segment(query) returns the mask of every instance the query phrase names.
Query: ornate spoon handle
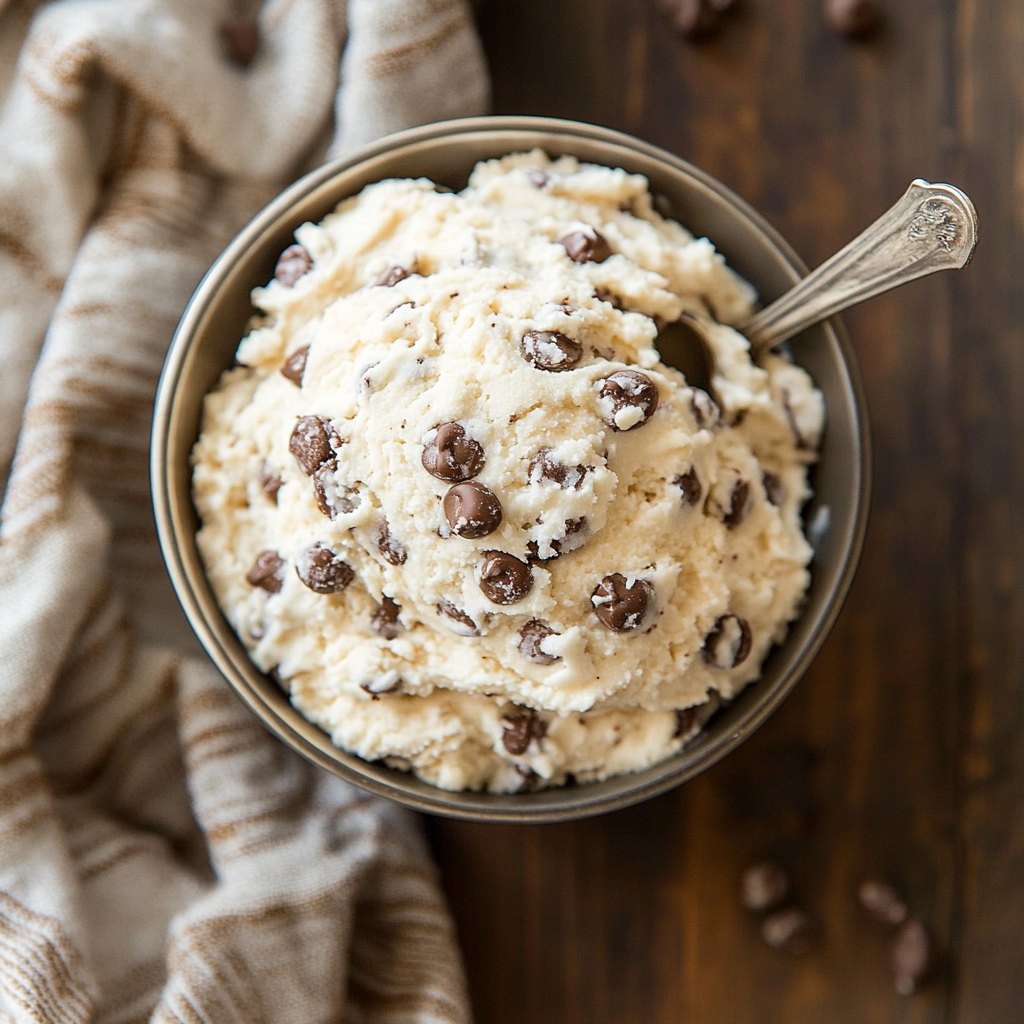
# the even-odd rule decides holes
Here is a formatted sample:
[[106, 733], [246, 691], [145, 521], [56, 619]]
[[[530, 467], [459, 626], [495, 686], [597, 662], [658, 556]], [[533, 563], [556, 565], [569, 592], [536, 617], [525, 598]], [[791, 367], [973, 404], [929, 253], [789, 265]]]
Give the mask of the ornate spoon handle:
[[977, 240], [977, 216], [971, 200], [955, 186], [916, 179], [902, 198], [852, 242], [803, 279], [794, 288], [738, 328], [751, 342], [752, 354], [756, 356], [814, 324], [854, 304], [933, 272], [963, 267], [970, 258]]

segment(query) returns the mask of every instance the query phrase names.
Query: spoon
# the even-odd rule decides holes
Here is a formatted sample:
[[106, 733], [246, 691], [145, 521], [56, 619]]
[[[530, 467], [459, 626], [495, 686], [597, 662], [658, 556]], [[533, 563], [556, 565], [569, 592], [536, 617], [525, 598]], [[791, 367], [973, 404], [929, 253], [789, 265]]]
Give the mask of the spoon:
[[[854, 240], [774, 302], [735, 328], [748, 338], [753, 360], [809, 327], [857, 303], [936, 271], [961, 268], [969, 261], [977, 242], [978, 218], [971, 200], [957, 187], [915, 179], [901, 199]], [[657, 343], [663, 359], [681, 370], [690, 384], [708, 390], [713, 372], [712, 351], [707, 331], [718, 326], [708, 315], [688, 311], [660, 332]]]

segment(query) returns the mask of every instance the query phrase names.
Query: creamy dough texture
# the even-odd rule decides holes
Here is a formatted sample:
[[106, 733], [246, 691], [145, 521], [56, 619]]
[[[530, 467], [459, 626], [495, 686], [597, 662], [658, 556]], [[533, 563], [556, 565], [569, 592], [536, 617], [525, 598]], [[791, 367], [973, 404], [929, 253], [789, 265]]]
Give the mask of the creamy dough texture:
[[[730, 327], [752, 311], [755, 295], [712, 248], [654, 210], [644, 177], [533, 151], [479, 164], [463, 193], [440, 192], [427, 180], [389, 180], [368, 187], [318, 224], [302, 225], [268, 286], [253, 293], [260, 315], [205, 407], [202, 433], [193, 454], [200, 549], [219, 602], [260, 669], [274, 672], [299, 710], [347, 750], [406, 769], [445, 789], [519, 791], [638, 770], [679, 751], [718, 705], [756, 677], [769, 648], [783, 638], [807, 588], [810, 555], [798, 518], [823, 424], [823, 400], [804, 371], [778, 355], [754, 366], [744, 337]], [[656, 335], [688, 309], [716, 318], [714, 400], [659, 360]]]

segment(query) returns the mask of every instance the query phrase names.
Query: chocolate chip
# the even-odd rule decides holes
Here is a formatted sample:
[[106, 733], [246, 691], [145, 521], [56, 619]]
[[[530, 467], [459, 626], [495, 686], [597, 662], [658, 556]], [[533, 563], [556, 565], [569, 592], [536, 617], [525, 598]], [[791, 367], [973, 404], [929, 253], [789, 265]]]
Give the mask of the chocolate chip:
[[316, 543], [302, 552], [296, 563], [296, 571], [303, 583], [310, 589], [321, 594], [330, 594], [344, 591], [355, 577], [354, 569], [332, 550], [320, 544]]
[[255, 18], [238, 17], [228, 19], [220, 24], [218, 33], [225, 56], [238, 66], [244, 68], [250, 65], [258, 50], [260, 40], [258, 23]]
[[730, 505], [724, 517], [724, 522], [727, 527], [734, 528], [743, 522], [749, 512], [750, 486], [748, 482], [740, 479], [735, 482], [730, 495]]
[[394, 639], [404, 631], [399, 619], [400, 606], [389, 597], [383, 596], [381, 605], [377, 609], [371, 620], [371, 628], [377, 635], [389, 640]]
[[247, 582], [254, 587], [259, 587], [270, 593], [277, 593], [281, 591], [283, 582], [280, 571], [284, 563], [277, 553], [271, 550], [264, 550], [258, 556], [246, 576]]
[[299, 418], [289, 439], [289, 449], [306, 475], [311, 475], [322, 465], [332, 458], [333, 453], [327, 423], [319, 417], [310, 415]]
[[514, 791], [516, 793], [527, 793], [533, 791], [538, 785], [540, 778], [533, 770], [517, 764], [513, 766], [520, 779], [520, 783]]
[[358, 508], [360, 501], [358, 489], [340, 485], [337, 480], [337, 464], [333, 459], [318, 468], [313, 475], [313, 485], [315, 497], [320, 511], [333, 520], [340, 514], [349, 514]]
[[771, 914], [763, 922], [761, 932], [763, 940], [774, 949], [791, 954], [798, 955], [808, 952], [811, 946], [811, 931], [809, 917], [799, 908], [788, 908]]
[[421, 458], [422, 465], [431, 475], [449, 482], [459, 482], [469, 480], [478, 475], [485, 465], [484, 451], [479, 443], [467, 435], [464, 428], [457, 422], [447, 422], [439, 425], [425, 443]]
[[681, 489], [681, 503], [684, 507], [697, 505], [700, 501], [703, 491], [702, 485], [695, 469], [692, 467], [684, 473], [673, 478], [672, 484]]
[[646, 580], [614, 573], [606, 576], [594, 590], [591, 599], [596, 615], [606, 627], [616, 632], [628, 632], [639, 628], [643, 625], [649, 608], [653, 606], [655, 594], [653, 586]]
[[776, 862], [766, 861], [752, 865], [742, 875], [740, 892], [742, 905], [748, 910], [754, 912], [762, 912], [770, 910], [780, 905], [789, 891], [789, 880], [785, 871]]
[[559, 555], [569, 553], [581, 547], [585, 542], [589, 533], [589, 524], [586, 516], [565, 521], [563, 538], [551, 541], [552, 547]]
[[859, 38], [871, 34], [880, 27], [882, 20], [882, 12], [875, 0], [826, 0], [824, 9], [827, 21], [836, 32], [851, 38]]
[[573, 232], [563, 237], [561, 242], [570, 258], [577, 263], [595, 262], [600, 263], [607, 259], [612, 253], [610, 246], [604, 237], [590, 226], [585, 229]]
[[659, 8], [677, 33], [693, 41], [708, 38], [719, 28], [722, 14], [732, 5], [733, 0], [659, 0]]
[[541, 168], [531, 168], [526, 172], [528, 181], [534, 188], [543, 189], [549, 185], [553, 179], [549, 173]]
[[497, 530], [502, 520], [502, 509], [499, 500], [487, 487], [474, 481], [454, 485], [445, 496], [443, 504], [444, 512], [451, 532], [460, 537], [470, 539], [486, 536]]
[[286, 378], [298, 386], [301, 386], [310, 346], [306, 345], [299, 348], [288, 357], [280, 368], [280, 373]]
[[739, 665], [749, 656], [752, 646], [752, 635], [748, 622], [735, 614], [729, 613], [718, 618], [705, 640], [702, 649], [703, 658], [707, 664], [720, 669], [730, 669]]
[[796, 447], [800, 449], [807, 449], [809, 446], [800, 429], [795, 412], [792, 406], [791, 395], [789, 389], [784, 388], [781, 392], [781, 398], [784, 412], [791, 431], [793, 435]]
[[659, 394], [656, 384], [646, 375], [634, 370], [623, 369], [615, 372], [601, 383], [600, 397], [597, 402], [598, 410], [604, 422], [617, 432], [630, 430], [647, 422], [658, 408]]
[[390, 565], [397, 566], [404, 564], [407, 559], [407, 552], [403, 545], [391, 534], [386, 520], [378, 526], [377, 540], [378, 548], [382, 556]]
[[783, 505], [785, 498], [785, 489], [779, 477], [775, 474], [769, 471], [764, 471], [762, 475], [762, 480], [767, 499], [771, 504], [777, 507]]
[[261, 471], [260, 480], [261, 487], [270, 499], [277, 503], [278, 492], [283, 483], [281, 476], [274, 472], [268, 464], [264, 463]]
[[710, 429], [716, 426], [720, 420], [720, 409], [707, 392], [699, 388], [690, 387], [688, 395], [696, 424], [699, 429]]
[[532, 590], [533, 578], [529, 564], [507, 553], [500, 551], [486, 551], [478, 569], [478, 581], [481, 590], [488, 599], [498, 605], [511, 605], [521, 600]]
[[594, 290], [594, 297], [600, 301], [605, 302], [611, 305], [616, 309], [622, 311], [624, 308], [622, 300], [619, 296], [607, 289], [601, 286], [597, 286]]
[[907, 920], [908, 910], [907, 905], [892, 886], [884, 881], [874, 880], [865, 880], [858, 889], [858, 899], [860, 903], [877, 922], [894, 928]]
[[507, 751], [515, 757], [526, 753], [532, 740], [541, 740], [546, 732], [546, 725], [533, 709], [515, 705], [511, 710], [504, 712], [501, 721], [503, 731], [502, 740]]
[[389, 268], [374, 282], [374, 286], [391, 287], [410, 276], [415, 272], [398, 265]]
[[676, 727], [673, 738], [685, 737], [695, 728], [699, 729], [704, 727], [707, 723], [717, 712], [721, 705], [721, 699], [717, 692], [712, 691], [704, 703], [686, 708], [676, 710]]
[[558, 656], [550, 655], [541, 649], [541, 644], [547, 637], [560, 635], [545, 622], [537, 619], [531, 619], [519, 631], [520, 638], [519, 651], [526, 660], [539, 664], [547, 665], [559, 660]]
[[468, 636], [480, 636], [480, 631], [473, 619], [466, 613], [446, 600], [442, 600], [435, 605], [439, 614], [443, 615], [456, 625], [452, 628], [461, 635]]
[[891, 963], [896, 991], [902, 996], [910, 996], [916, 992], [927, 975], [932, 964], [932, 944], [927, 930], [921, 922], [915, 919], [909, 919], [901, 925], [894, 939], [891, 954]]
[[580, 343], [559, 332], [551, 331], [530, 331], [525, 333], [521, 341], [521, 347], [524, 358], [538, 369], [555, 372], [568, 370], [576, 366], [582, 357], [583, 349]]
[[305, 275], [312, 267], [312, 260], [308, 252], [300, 245], [295, 244], [286, 248], [281, 254], [276, 265], [274, 275], [275, 279], [286, 287], [293, 287], [299, 279]]
[[563, 489], [580, 491], [589, 468], [582, 465], [571, 467], [554, 459], [550, 449], [542, 449], [531, 461], [529, 465], [529, 478], [531, 482], [538, 484], [545, 480], [550, 480], [559, 484]]

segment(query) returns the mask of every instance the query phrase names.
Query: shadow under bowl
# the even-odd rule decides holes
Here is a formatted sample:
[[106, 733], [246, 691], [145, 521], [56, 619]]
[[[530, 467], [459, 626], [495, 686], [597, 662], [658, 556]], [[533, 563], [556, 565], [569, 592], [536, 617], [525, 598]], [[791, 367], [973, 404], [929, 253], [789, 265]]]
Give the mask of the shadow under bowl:
[[155, 403], [151, 464], [155, 514], [161, 547], [179, 600], [201, 643], [234, 689], [272, 732], [313, 762], [370, 791], [422, 811], [467, 819], [513, 822], [564, 821], [622, 808], [660, 793], [700, 773], [737, 746], [777, 708], [815, 656], [835, 620], [852, 579], [867, 523], [870, 459], [866, 406], [853, 353], [841, 324], [835, 319], [805, 332], [790, 343], [794, 359], [809, 372], [826, 398], [827, 424], [819, 461], [811, 473], [815, 496], [805, 509], [805, 521], [828, 526], [818, 539], [804, 610], [763, 664], [762, 675], [710, 721], [701, 734], [676, 755], [648, 769], [598, 782], [517, 795], [443, 791], [399, 770], [366, 761], [333, 745], [325, 732], [304, 719], [278, 685], [256, 667], [220, 609], [206, 576], [196, 542], [199, 520], [192, 501], [190, 454], [199, 433], [203, 398], [229, 366], [252, 313], [250, 291], [271, 279], [277, 258], [302, 222], [318, 222], [341, 201], [374, 181], [397, 177], [425, 177], [458, 191], [478, 161], [539, 147], [553, 157], [565, 155], [646, 175], [662, 210], [699, 237], [707, 236], [735, 270], [755, 286], [766, 304], [787, 290], [807, 271], [783, 239], [750, 207], [716, 180], [665, 151], [620, 133], [580, 123], [535, 117], [484, 117], [434, 124], [393, 135], [305, 176], [275, 199], [246, 227], [215, 262], [193, 296], [169, 348]]

